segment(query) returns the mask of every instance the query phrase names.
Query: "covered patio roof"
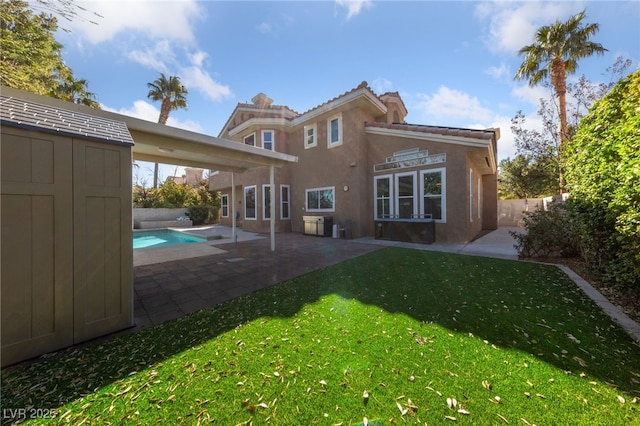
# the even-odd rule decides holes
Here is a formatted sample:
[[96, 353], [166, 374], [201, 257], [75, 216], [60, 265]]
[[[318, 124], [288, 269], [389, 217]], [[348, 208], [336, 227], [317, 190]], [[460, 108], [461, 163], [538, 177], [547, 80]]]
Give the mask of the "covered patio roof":
[[[27, 121], [37, 119], [47, 122], [49, 132], [64, 134], [81, 135], [92, 138], [92, 132], [101, 131], [92, 127], [92, 116], [125, 123], [134, 142], [132, 149], [133, 160], [137, 160], [240, 173], [249, 170], [262, 167], [281, 167], [286, 164], [297, 162], [296, 156], [275, 152], [229, 140], [172, 127], [112, 112], [91, 108], [86, 106], [34, 94], [2, 86], [1, 88], [3, 103], [9, 100], [15, 105], [19, 104], [19, 108], [15, 108], [18, 115], [30, 110], [24, 117], [26, 127], [30, 127]], [[57, 109], [74, 113], [74, 123], [58, 122], [55, 118], [59, 115]]]
[[[90, 107], [0, 86], [0, 119], [4, 124], [74, 137], [105, 141], [109, 143], [130, 145], [133, 139], [132, 158], [136, 160], [170, 164], [237, 173], [263, 167], [270, 167], [270, 184], [274, 186], [274, 168], [297, 162], [296, 156], [267, 150], [229, 140], [193, 132]], [[275, 204], [271, 203], [271, 249], [275, 251]], [[235, 215], [233, 221], [233, 235], [235, 239]], [[235, 206], [234, 190], [232, 194], [232, 201]]]

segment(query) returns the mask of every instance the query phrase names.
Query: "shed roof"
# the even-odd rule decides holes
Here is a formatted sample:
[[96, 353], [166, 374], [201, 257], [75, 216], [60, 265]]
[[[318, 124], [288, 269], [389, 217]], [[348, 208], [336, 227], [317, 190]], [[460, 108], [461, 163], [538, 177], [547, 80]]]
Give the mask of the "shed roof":
[[[146, 161], [234, 172], [242, 172], [252, 169], [268, 166], [280, 167], [289, 163], [297, 162], [297, 156], [271, 151], [225, 139], [215, 137], [160, 124], [149, 121], [34, 94], [2, 86], [2, 98], [13, 99], [11, 102], [7, 101], [7, 111], [1, 110], [2, 125], [20, 125], [26, 128], [36, 128], [44, 130], [51, 125], [48, 131], [57, 131], [55, 125], [62, 129], [68, 117], [83, 117], [85, 124], [72, 126], [75, 133], [70, 133], [71, 136], [80, 136], [88, 138], [87, 133], [82, 133], [82, 129], [86, 130], [93, 123], [101, 123], [100, 131], [94, 131], [94, 138], [107, 136], [110, 129], [122, 131], [123, 125], [133, 142], [132, 151], [134, 160]], [[51, 119], [34, 121], [32, 116], [27, 123], [20, 106], [9, 113], [9, 105], [15, 104], [22, 105], [28, 104], [27, 110], [37, 111], [36, 117], [44, 116], [44, 110], [53, 115]], [[125, 135], [120, 134], [120, 143], [125, 143]], [[116, 136], [112, 134], [110, 140], [115, 141]], [[109, 123], [113, 128], [105, 127]]]
[[75, 112], [13, 97], [2, 94], [0, 98], [0, 118], [2, 125], [6, 125], [39, 130], [49, 133], [71, 136], [79, 136], [88, 139], [125, 145], [134, 145], [134, 142], [124, 122], [98, 117], [80, 112]]

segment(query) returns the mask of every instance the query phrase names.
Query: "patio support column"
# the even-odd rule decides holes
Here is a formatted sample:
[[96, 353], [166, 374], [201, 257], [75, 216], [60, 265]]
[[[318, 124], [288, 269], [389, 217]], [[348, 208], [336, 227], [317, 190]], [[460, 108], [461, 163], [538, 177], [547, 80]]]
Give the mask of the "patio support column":
[[271, 247], [271, 251], [275, 251], [275, 204], [276, 200], [275, 187], [274, 180], [275, 182], [275, 168], [272, 164], [270, 167], [270, 189], [271, 194], [270, 211], [270, 227]]
[[235, 185], [234, 180], [235, 176], [235, 172], [231, 172], [231, 203], [232, 207], [231, 211], [232, 219], [232, 240], [237, 243], [236, 226], [236, 211], [237, 207], [235, 199]]

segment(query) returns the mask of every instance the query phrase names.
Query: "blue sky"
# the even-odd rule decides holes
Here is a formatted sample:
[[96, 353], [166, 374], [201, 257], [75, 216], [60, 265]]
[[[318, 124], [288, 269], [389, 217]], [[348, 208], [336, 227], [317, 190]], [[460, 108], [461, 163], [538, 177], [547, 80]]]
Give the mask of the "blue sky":
[[[376, 94], [398, 90], [407, 106], [409, 123], [474, 128], [500, 127], [499, 159], [516, 155], [508, 125], [518, 109], [524, 112], [531, 127], [539, 126], [536, 114], [539, 97], [550, 97], [543, 87], [529, 88], [526, 83], [512, 80], [520, 61], [516, 51], [533, 41], [534, 30], [586, 9], [588, 23], [599, 23], [600, 29], [593, 39], [609, 50], [605, 55], [582, 60], [575, 78], [583, 74], [595, 82], [606, 81], [605, 70], [621, 55], [633, 61], [632, 71], [640, 65], [640, 1], [527, 1], [523, 2], [495, 1], [229, 1], [97, 0], [77, 3], [103, 17], [94, 19], [86, 12], [72, 22], [60, 22], [67, 31], [57, 33], [57, 40], [64, 45], [63, 58], [78, 78], [85, 78], [104, 109], [157, 122], [160, 105], [147, 99], [147, 83], [157, 78], [160, 72], [179, 76], [188, 90], [188, 110], [173, 111], [167, 124], [216, 136], [238, 102], [246, 102], [262, 91], [279, 104], [303, 112], [367, 81]], [[148, 179], [149, 164], [143, 162], [138, 179]], [[163, 166], [161, 177], [173, 175], [176, 167]]]

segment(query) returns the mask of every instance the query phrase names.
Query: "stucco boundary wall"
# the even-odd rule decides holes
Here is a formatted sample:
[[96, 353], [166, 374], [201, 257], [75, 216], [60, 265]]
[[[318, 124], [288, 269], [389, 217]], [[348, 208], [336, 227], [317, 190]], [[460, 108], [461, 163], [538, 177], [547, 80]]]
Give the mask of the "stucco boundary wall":
[[498, 226], [513, 227], [513, 226], [522, 227], [523, 223], [523, 217], [526, 212], [535, 211], [536, 207], [543, 209], [545, 208], [545, 203], [543, 198], [534, 198], [532, 199], [522, 199], [498, 200]]
[[[174, 223], [180, 217], [186, 217], [187, 208], [133, 208], [133, 217], [134, 229], [142, 229], [141, 222], [169, 222]], [[170, 225], [165, 224], [161, 226], [150, 226], [153, 227], [165, 227]], [[191, 225], [191, 221], [183, 221], [188, 223], [189, 227]], [[180, 226], [180, 222], [175, 224], [171, 226]], [[143, 227], [149, 227], [148, 225]]]

